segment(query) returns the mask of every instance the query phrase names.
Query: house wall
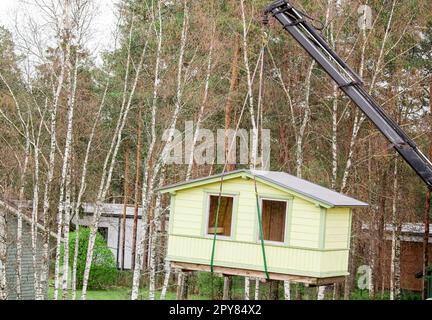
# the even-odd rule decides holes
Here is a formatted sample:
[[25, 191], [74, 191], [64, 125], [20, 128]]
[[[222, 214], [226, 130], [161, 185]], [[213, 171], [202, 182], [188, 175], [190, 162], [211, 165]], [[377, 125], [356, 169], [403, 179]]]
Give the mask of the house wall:
[[[117, 267], [120, 268], [122, 267], [122, 260], [121, 239], [122, 233], [121, 226], [122, 222], [121, 219], [122, 215], [114, 216], [106, 216], [102, 215], [100, 219], [99, 226], [101, 228], [108, 228], [107, 244], [114, 256], [117, 262]], [[131, 269], [132, 251], [133, 218], [129, 216], [126, 220], [125, 245], [125, 250], [124, 269]], [[90, 226], [93, 221], [93, 216], [86, 215], [80, 219], [80, 225], [86, 226]], [[137, 241], [139, 241], [141, 233], [141, 220], [139, 218], [137, 228]]]
[[350, 208], [331, 208], [326, 210], [325, 223], [325, 233], [324, 248], [329, 249], [348, 249], [350, 241], [351, 219], [352, 214]]
[[[414, 276], [419, 272], [422, 272], [423, 262], [423, 245], [421, 236], [417, 236], [415, 241], [401, 241], [401, 258], [400, 262], [401, 270], [401, 289], [420, 292], [422, 289], [422, 279], [418, 279]], [[391, 262], [391, 248], [392, 244], [390, 240], [385, 240], [383, 246], [383, 271], [382, 273], [384, 286], [386, 289], [390, 288]], [[428, 246], [429, 254], [429, 264], [432, 264], [432, 244], [430, 241]]]
[[[286, 221], [285, 244], [266, 243], [265, 247], [268, 267], [269, 271], [283, 273], [319, 277], [346, 275], [347, 271], [349, 231], [349, 209], [335, 210], [328, 210], [295, 195], [263, 183], [257, 182], [258, 196], [265, 198], [284, 199], [288, 201], [288, 205]], [[220, 183], [214, 183], [203, 186], [177, 191], [171, 198], [170, 224], [167, 260], [176, 261], [209, 264], [213, 241], [212, 236], [206, 235], [208, 194], [219, 194]], [[253, 181], [240, 178], [223, 181], [223, 194], [235, 196], [232, 226], [232, 237], [228, 239], [218, 238], [215, 253], [215, 265], [256, 270], [263, 270], [263, 261], [258, 234], [259, 230], [255, 194]]]
[[[21, 298], [24, 300], [35, 300], [34, 279], [34, 273], [31, 244], [31, 229], [29, 224], [24, 221], [23, 223], [22, 244], [22, 264], [21, 287]], [[6, 215], [7, 227], [7, 239], [8, 243], [7, 250], [6, 272], [8, 299], [13, 300], [17, 299], [16, 288], [16, 248], [17, 220], [16, 215], [8, 214]], [[40, 273], [42, 248], [41, 243], [42, 237], [39, 233], [38, 239], [37, 252], [38, 252], [37, 261], [37, 272]]]

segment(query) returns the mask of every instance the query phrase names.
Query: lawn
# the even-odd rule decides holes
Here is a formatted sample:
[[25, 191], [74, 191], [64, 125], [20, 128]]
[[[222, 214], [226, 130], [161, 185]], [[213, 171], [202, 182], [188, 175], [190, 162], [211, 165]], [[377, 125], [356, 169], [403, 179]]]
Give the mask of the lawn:
[[[96, 290], [98, 291], [90, 290], [87, 291], [87, 300], [130, 300], [130, 288], [117, 287], [106, 290]], [[144, 288], [140, 290], [140, 299], [148, 299], [148, 289]], [[176, 292], [167, 292], [166, 299], [169, 300], [176, 300]], [[194, 300], [202, 300], [207, 298], [203, 296], [193, 295], [189, 295], [187, 299]], [[48, 296], [51, 301], [53, 298], [54, 292], [54, 288], [50, 285]], [[77, 299], [81, 299], [81, 292], [80, 289], [77, 293]], [[156, 299], [159, 299], [160, 295], [159, 290], [156, 294]], [[61, 289], [59, 293], [61, 296]]]

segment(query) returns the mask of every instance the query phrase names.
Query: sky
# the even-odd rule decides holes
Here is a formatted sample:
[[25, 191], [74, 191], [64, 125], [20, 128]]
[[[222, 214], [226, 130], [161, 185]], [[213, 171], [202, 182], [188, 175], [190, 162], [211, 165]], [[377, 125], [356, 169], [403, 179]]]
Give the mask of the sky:
[[[90, 50], [100, 62], [100, 53], [104, 50], [113, 48], [113, 32], [116, 26], [117, 19], [115, 12], [115, 4], [119, 0], [94, 0], [98, 7], [98, 14], [92, 23], [92, 27], [93, 31], [88, 44]], [[23, 6], [29, 7], [36, 21], [41, 14], [41, 13], [34, 9], [35, 8], [33, 4], [39, 0], [0, 0], [0, 24], [7, 28], [15, 35], [14, 17], [22, 12], [23, 12]], [[24, 26], [18, 24], [18, 29]]]

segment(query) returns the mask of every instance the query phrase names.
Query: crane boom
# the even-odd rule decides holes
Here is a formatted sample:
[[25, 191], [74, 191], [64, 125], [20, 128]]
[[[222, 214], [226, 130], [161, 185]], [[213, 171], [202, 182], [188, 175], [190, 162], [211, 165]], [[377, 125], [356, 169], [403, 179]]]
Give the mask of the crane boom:
[[350, 98], [375, 125], [402, 157], [426, 184], [431, 191], [432, 189], [432, 164], [429, 160], [418, 148], [415, 143], [394, 120], [389, 117], [384, 110], [365, 89], [362, 80], [359, 75], [350, 68], [327, 43], [326, 41], [306, 19], [306, 15], [295, 8], [285, 0], [277, 0], [268, 6], [265, 11], [266, 17], [269, 13], [282, 24], [284, 30], [288, 32], [326, 72], [337, 84], [342, 91]]

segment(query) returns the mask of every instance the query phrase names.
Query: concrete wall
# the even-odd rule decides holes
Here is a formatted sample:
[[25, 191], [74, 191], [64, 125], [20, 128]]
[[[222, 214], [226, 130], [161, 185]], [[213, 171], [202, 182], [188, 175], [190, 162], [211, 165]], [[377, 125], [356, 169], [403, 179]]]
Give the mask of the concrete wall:
[[[107, 228], [108, 230], [107, 245], [111, 250], [117, 262], [117, 267], [121, 269], [123, 259], [121, 247], [122, 232], [121, 228], [122, 210], [120, 205], [116, 205], [116, 208], [112, 207], [115, 212], [112, 211], [102, 214], [99, 224], [99, 228]], [[132, 253], [133, 216], [133, 208], [129, 206], [127, 212], [125, 240], [124, 269], [131, 269]], [[94, 217], [90, 213], [80, 218], [80, 225], [86, 226], [90, 226]], [[141, 234], [141, 218], [138, 219], [137, 236], [137, 241], [139, 241]]]

